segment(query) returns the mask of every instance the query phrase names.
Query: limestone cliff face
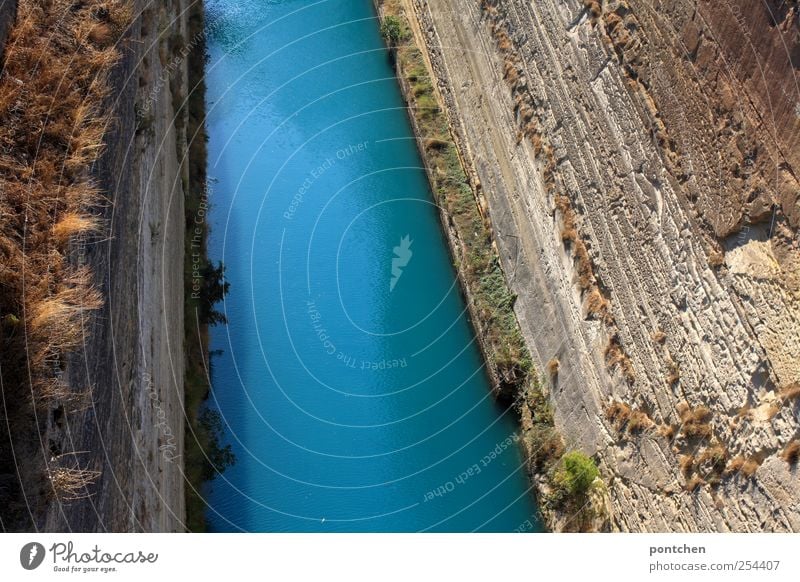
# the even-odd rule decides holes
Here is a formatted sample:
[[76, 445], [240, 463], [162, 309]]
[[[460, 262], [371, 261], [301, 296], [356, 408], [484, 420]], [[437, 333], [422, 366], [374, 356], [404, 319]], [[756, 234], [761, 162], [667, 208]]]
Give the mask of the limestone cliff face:
[[558, 428], [569, 444], [596, 454], [608, 483], [613, 529], [640, 531], [795, 531], [800, 529], [800, 486], [791, 450], [798, 437], [797, 383], [800, 379], [800, 264], [797, 167], [800, 94], [798, 90], [798, 4], [741, 0], [710, 2], [511, 0], [406, 0], [406, 11], [416, 16], [463, 152], [487, 199], [505, 273], [518, 296], [516, 311], [530, 348], [541, 366], [556, 357], [560, 365], [549, 386]]
[[180, 50], [191, 42], [185, 38], [187, 0], [135, 1], [134, 21], [122, 44], [123, 56], [112, 77], [114, 90], [110, 98], [115, 121], [106, 138], [107, 149], [94, 170], [108, 200], [104, 213], [107, 235], [76, 249], [76, 259], [90, 264], [106, 304], [93, 320], [82, 351], [73, 356], [68, 369], [71, 384], [91, 388], [91, 404], [83, 411], [52, 410], [48, 425], [49, 446], [52, 451], [75, 451], [78, 465], [100, 473], [87, 498], [52, 502], [40, 527], [48, 531], [182, 531], [185, 520], [182, 463], [184, 425], [183, 404], [183, 271], [185, 152], [182, 115], [175, 115], [186, 94], [186, 63]]

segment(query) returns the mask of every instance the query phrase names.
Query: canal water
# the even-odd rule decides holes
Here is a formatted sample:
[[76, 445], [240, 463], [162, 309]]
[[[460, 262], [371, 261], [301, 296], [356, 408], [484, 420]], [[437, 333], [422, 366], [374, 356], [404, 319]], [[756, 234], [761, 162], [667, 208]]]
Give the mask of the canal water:
[[371, 0], [207, 0], [209, 175], [212, 179], [210, 256], [224, 262], [231, 291], [221, 305], [230, 323], [212, 330], [213, 387], [209, 405], [221, 413], [237, 462], [207, 486], [208, 520], [211, 531], [325, 532], [506, 531], [538, 529], [537, 511], [516, 442], [514, 413], [494, 404], [406, 113], [405, 106], [385, 52]]

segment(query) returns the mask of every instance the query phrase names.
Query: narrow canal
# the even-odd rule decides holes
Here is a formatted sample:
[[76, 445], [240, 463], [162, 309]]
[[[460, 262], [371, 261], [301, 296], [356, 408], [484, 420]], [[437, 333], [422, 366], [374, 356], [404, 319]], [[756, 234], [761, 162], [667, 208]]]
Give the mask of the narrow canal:
[[223, 352], [214, 359], [211, 405], [220, 411], [238, 462], [208, 486], [208, 520], [212, 531], [512, 531], [535, 518], [536, 508], [516, 444], [514, 416], [493, 401], [401, 97], [381, 39], [371, 0], [207, 0], [210, 61], [207, 66], [209, 150], [209, 174], [213, 181], [210, 255], [224, 261], [231, 290], [222, 306], [230, 324], [212, 331], [212, 349]]

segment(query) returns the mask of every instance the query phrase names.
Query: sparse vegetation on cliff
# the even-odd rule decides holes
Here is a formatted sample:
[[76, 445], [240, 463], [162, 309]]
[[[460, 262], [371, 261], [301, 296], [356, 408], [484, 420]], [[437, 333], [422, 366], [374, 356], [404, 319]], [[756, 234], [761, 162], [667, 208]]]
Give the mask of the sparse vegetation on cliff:
[[397, 2], [389, 1], [382, 4], [385, 13], [382, 27], [387, 44], [396, 51], [395, 60], [398, 76], [405, 87], [411, 114], [423, 145], [421, 149], [429, 168], [429, 176], [436, 202], [445, 212], [458, 238], [460, 246], [459, 276], [470, 291], [478, 321], [474, 322], [483, 347], [500, 383], [499, 392], [501, 396], [512, 398], [520, 393], [532, 370], [531, 359], [520, 332], [513, 308], [516, 297], [508, 289], [493, 242], [490, 222], [481, 210], [461, 161], [457, 147], [451, 136], [447, 114], [440, 107], [424, 57], [415, 43], [405, 16]]
[[[223, 298], [228, 288], [222, 264], [213, 265], [207, 258], [206, 249], [207, 227], [205, 221], [199, 219], [208, 209], [207, 162], [207, 136], [205, 128], [205, 100], [206, 88], [204, 80], [206, 53], [204, 9], [201, 2], [190, 6], [187, 32], [193, 40], [192, 49], [188, 56], [188, 97], [179, 106], [187, 108], [186, 125], [188, 148], [188, 184], [186, 190], [185, 209], [187, 225], [185, 245], [184, 292], [185, 301], [184, 344], [186, 358], [185, 389], [186, 424], [185, 428], [186, 522], [188, 531], [199, 532], [206, 530], [205, 515], [206, 504], [203, 495], [203, 485], [236, 461], [229, 445], [222, 445], [223, 428], [218, 412], [203, 407], [210, 390], [210, 363], [208, 326], [226, 322], [224, 316], [213, 306]], [[183, 46], [182, 42], [172, 40], [173, 47]]]
[[382, 35], [391, 48], [397, 45], [404, 39], [406, 32], [399, 19], [396, 16], [390, 15], [385, 17], [381, 25], [381, 31]]
[[[494, 243], [492, 226], [483, 204], [480, 186], [468, 178], [451, 131], [447, 112], [441, 108], [425, 59], [417, 46], [399, 2], [395, 0], [384, 0], [381, 4], [385, 23], [390, 17], [399, 23], [400, 41], [392, 47], [398, 77], [409, 102], [409, 112], [418, 137], [436, 202], [442, 207], [447, 218], [446, 226], [455, 236], [457, 248], [453, 249], [459, 269], [459, 277], [472, 302], [473, 321], [487, 361], [499, 385], [498, 392], [503, 397], [514, 400], [522, 418], [523, 440], [530, 472], [549, 480], [551, 489], [561, 489], [553, 481], [558, 473], [557, 469], [566, 449], [562, 439], [555, 427], [548, 397], [543, 392], [514, 311], [516, 296], [509, 290]], [[549, 505], [559, 511], [578, 506], [580, 501], [574, 493], [579, 488], [561, 490], [558, 502]], [[588, 527], [586, 520], [578, 520], [578, 528]], [[551, 376], [557, 373], [557, 365], [549, 368]], [[533, 111], [527, 117], [532, 124]], [[589, 260], [584, 246], [585, 261]]]

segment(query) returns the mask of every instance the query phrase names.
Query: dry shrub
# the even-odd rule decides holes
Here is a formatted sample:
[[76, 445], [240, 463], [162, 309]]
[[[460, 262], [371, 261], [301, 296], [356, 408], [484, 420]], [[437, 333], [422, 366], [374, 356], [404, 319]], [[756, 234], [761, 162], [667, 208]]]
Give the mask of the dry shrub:
[[719, 473], [723, 471], [728, 458], [727, 451], [721, 444], [717, 443], [705, 449], [704, 449], [697, 459], [697, 464], [705, 467], [708, 472]]
[[681, 455], [679, 459], [679, 467], [682, 474], [687, 478], [692, 471], [694, 466], [695, 459], [693, 455]]
[[592, 288], [594, 282], [593, 265], [586, 246], [582, 240], [578, 240], [574, 245], [574, 251], [577, 264], [577, 268], [579, 279], [579, 285], [582, 291], [586, 292]]
[[790, 465], [795, 466], [800, 458], [800, 440], [795, 439], [788, 443], [784, 449], [781, 454], [781, 458]]
[[651, 339], [655, 342], [659, 344], [663, 344], [665, 342], [666, 338], [667, 337], [665, 332], [661, 330], [655, 330], [651, 335]]
[[529, 440], [530, 456], [531, 469], [535, 472], [542, 472], [542, 470], [551, 465], [563, 455], [565, 451], [563, 440], [558, 432], [551, 426], [543, 424], [535, 424], [533, 427], [526, 435]]
[[560, 365], [558, 358], [554, 357], [548, 361], [547, 366], [547, 370], [549, 375], [551, 379], [555, 378], [558, 374]]
[[682, 422], [681, 431], [686, 437], [706, 439], [713, 437], [713, 431], [710, 423], [711, 413], [709, 409], [702, 405], [695, 408], [690, 408], [687, 402], [683, 401], [678, 405], [677, 410], [680, 418]]
[[588, 11], [594, 21], [602, 15], [602, 7], [600, 1], [596, 0], [583, 0], [584, 6]]
[[631, 407], [623, 402], [613, 401], [606, 409], [605, 414], [610, 423], [620, 432], [630, 418], [632, 411]]
[[705, 482], [701, 477], [697, 475], [693, 475], [687, 482], [685, 487], [687, 491], [692, 492], [696, 491], [699, 487], [703, 485]]
[[670, 359], [667, 364], [668, 372], [666, 379], [667, 385], [672, 386], [676, 384], [680, 379], [680, 369], [677, 363]]
[[634, 409], [625, 403], [617, 401], [613, 401], [606, 409], [605, 413], [606, 417], [616, 429], [621, 432], [624, 428], [629, 433], [634, 434], [639, 433], [652, 427], [654, 423], [646, 413], [640, 410]]
[[637, 410], [634, 410], [631, 415], [628, 425], [628, 432], [633, 433], [638, 433], [653, 426], [653, 422], [645, 412]]
[[602, 320], [609, 312], [609, 302], [602, 294], [598, 288], [594, 287], [587, 295], [586, 303], [587, 315]]
[[0, 87], [0, 139], [5, 153], [0, 157], [0, 183], [4, 196], [0, 229], [0, 250], [2, 254], [0, 312], [24, 316], [27, 354], [8, 349], [0, 356], [6, 373], [30, 368], [30, 380], [44, 394], [58, 393], [51, 369], [44, 365], [46, 359], [79, 345], [83, 335], [84, 314], [101, 306], [100, 296], [92, 287], [91, 272], [73, 267], [67, 257], [71, 238], [98, 231], [99, 223], [90, 211], [99, 201], [99, 193], [91, 178], [91, 167], [104, 148], [103, 139], [109, 125], [106, 100], [110, 93], [108, 78], [119, 57], [118, 44], [133, 15], [128, 3], [115, 0], [97, 0], [77, 3], [70, 0], [43, 0], [39, 2], [21, 2], [7, 47]]
[[790, 401], [794, 401], [800, 398], [800, 382], [794, 382], [783, 387], [780, 391], [780, 395], [781, 399], [785, 402]]
[[513, 47], [511, 40], [506, 31], [502, 28], [496, 27], [496, 32], [495, 34], [498, 47], [502, 53], [506, 54], [512, 51]]
[[542, 151], [542, 139], [538, 132], [535, 131], [531, 132], [526, 131], [525, 134], [529, 135], [530, 142], [533, 148], [534, 154], [537, 158], [541, 155]]
[[75, 468], [59, 467], [49, 471], [49, 478], [53, 492], [58, 499], [66, 501], [70, 501], [85, 498], [91, 495], [88, 488], [95, 483], [100, 474], [98, 471]]
[[561, 232], [562, 241], [566, 243], [574, 243], [577, 239], [577, 219], [568, 197], [562, 194], [555, 196], [555, 205], [562, 217], [563, 226]]
[[504, 63], [503, 75], [507, 82], [513, 86], [518, 82], [519, 78], [519, 73], [515, 63], [511, 59], [506, 59]]
[[631, 385], [635, 380], [635, 372], [632, 364], [622, 347], [618, 335], [614, 334], [610, 339], [605, 349], [605, 358], [606, 364], [609, 369], [619, 366], [626, 381]]
[[668, 439], [672, 439], [675, 436], [676, 430], [674, 426], [669, 424], [664, 423], [664, 424], [659, 425], [658, 430], [659, 435]]
[[750, 478], [756, 472], [760, 464], [757, 460], [751, 457], [749, 459], [739, 455], [730, 461], [724, 472], [727, 475], [732, 475], [738, 473]]
[[712, 251], [708, 257], [708, 263], [712, 268], [716, 268], [722, 266], [725, 261], [725, 257], [724, 253], [717, 251]]

